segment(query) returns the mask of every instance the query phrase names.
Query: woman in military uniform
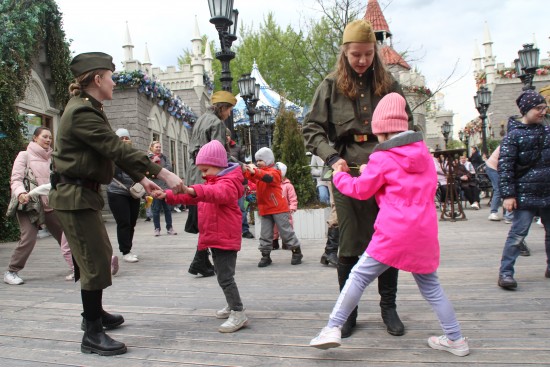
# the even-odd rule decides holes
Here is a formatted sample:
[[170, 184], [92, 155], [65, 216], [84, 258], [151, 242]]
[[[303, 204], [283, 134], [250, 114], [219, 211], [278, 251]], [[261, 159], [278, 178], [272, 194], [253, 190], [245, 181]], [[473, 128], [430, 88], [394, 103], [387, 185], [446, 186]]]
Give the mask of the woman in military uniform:
[[[335, 70], [323, 80], [317, 89], [313, 99], [310, 112], [305, 119], [303, 131], [307, 149], [324, 160], [329, 167], [335, 168], [341, 166], [344, 171], [349, 171], [354, 177], [359, 175], [358, 166], [368, 162], [370, 154], [377, 143], [377, 138], [372, 133], [370, 123], [373, 111], [384, 95], [394, 92], [404, 95], [397, 82], [385, 68], [383, 62], [378, 54], [376, 39], [370, 23], [362, 19], [348, 23], [343, 34], [343, 42]], [[374, 232], [374, 223], [379, 209], [374, 198], [364, 201], [357, 200], [343, 195], [333, 186], [333, 191], [339, 225], [339, 248], [337, 270], [340, 289], [344, 286], [351, 270], [365, 250]], [[390, 268], [378, 278], [381, 313], [388, 332], [393, 335], [404, 335], [404, 327], [396, 311], [396, 299], [398, 272], [396, 268]], [[342, 330], [342, 337], [349, 337], [356, 323], [357, 307], [349, 317]], [[409, 117], [409, 129], [413, 128], [412, 114], [407, 104], [407, 113]]]
[[159, 187], [144, 176], [159, 177], [176, 190], [182, 189], [182, 180], [172, 173], [151, 162], [144, 153], [122, 142], [111, 128], [102, 107], [102, 101], [112, 99], [114, 84], [112, 73], [115, 68], [111, 56], [98, 52], [79, 54], [71, 61], [70, 68], [76, 79], [69, 87], [71, 96], [60, 121], [53, 157], [54, 173], [52, 177], [52, 189], [49, 195], [50, 204], [54, 209], [68, 240], [75, 262], [75, 280], [80, 280], [84, 319], [81, 326], [85, 330], [80, 350], [85, 353], [96, 353], [102, 355], [115, 355], [127, 352], [125, 344], [112, 339], [104, 332], [104, 328], [111, 328], [121, 325], [124, 321], [123, 316], [110, 314], [103, 310], [102, 303], [103, 290], [112, 284], [110, 267], [112, 248], [101, 215], [104, 204], [99, 185], [110, 183], [114, 176], [114, 163], [130, 176], [134, 182], [140, 182], [148, 192]]

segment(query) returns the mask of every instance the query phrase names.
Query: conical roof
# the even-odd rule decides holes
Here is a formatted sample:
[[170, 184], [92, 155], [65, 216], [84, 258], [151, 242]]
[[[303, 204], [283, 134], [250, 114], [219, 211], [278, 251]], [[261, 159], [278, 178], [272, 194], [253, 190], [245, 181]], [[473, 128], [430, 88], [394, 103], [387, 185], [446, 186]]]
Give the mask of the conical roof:
[[364, 18], [364, 19], [368, 21], [372, 24], [374, 32], [376, 33], [381, 31], [385, 31], [388, 37], [391, 37], [391, 33], [387, 22], [384, 16], [379, 4], [377, 0], [369, 0], [367, 6], [366, 12]]
[[[296, 111], [300, 111], [303, 109], [291, 101], [287, 100], [278, 93], [272, 89], [262, 76], [259, 70], [255, 60], [254, 61], [251, 73], [251, 77], [255, 78], [255, 82], [260, 85], [260, 93], [259, 100], [255, 108], [262, 106], [266, 106], [271, 108], [273, 117], [275, 116], [279, 108], [280, 102], [284, 100], [284, 104], [287, 109], [292, 109]], [[239, 94], [236, 96], [237, 102], [233, 110], [234, 114], [234, 124], [249, 124], [249, 117], [246, 110], [246, 104]]]

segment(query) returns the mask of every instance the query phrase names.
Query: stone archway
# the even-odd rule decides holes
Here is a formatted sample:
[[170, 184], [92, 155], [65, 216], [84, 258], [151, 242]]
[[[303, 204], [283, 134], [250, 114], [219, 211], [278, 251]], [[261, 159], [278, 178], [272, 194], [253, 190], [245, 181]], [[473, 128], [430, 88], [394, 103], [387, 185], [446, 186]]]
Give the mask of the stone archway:
[[28, 115], [28, 132], [30, 136], [38, 126], [45, 126], [51, 129], [55, 138], [60, 111], [50, 105], [49, 96], [38, 74], [33, 70], [31, 70], [31, 77], [25, 93], [25, 98], [17, 104], [17, 106], [23, 114]]

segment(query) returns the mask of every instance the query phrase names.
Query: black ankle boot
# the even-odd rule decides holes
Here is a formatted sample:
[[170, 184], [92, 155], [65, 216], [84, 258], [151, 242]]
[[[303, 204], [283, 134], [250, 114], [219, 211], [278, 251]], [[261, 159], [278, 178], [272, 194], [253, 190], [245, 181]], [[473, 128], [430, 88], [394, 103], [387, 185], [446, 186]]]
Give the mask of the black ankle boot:
[[327, 240], [325, 248], [325, 251], [322, 256], [320, 262], [325, 265], [337, 266], [338, 262], [338, 258], [337, 256], [339, 244], [339, 227], [329, 227], [327, 234]]
[[389, 268], [378, 277], [378, 290], [381, 297], [380, 303], [382, 319], [387, 328], [388, 333], [395, 336], [402, 336], [405, 332], [405, 328], [396, 311], [396, 298], [398, 278], [398, 270], [395, 268]]
[[355, 307], [355, 308], [350, 315], [342, 327], [341, 332], [341, 337], [343, 338], [347, 338], [351, 336], [353, 329], [356, 325], [356, 321], [358, 312], [358, 307]]
[[[113, 329], [119, 326], [124, 323], [124, 319], [122, 315], [116, 314], [110, 314], [105, 311], [102, 311], [101, 320], [104, 329]], [[86, 331], [86, 319], [83, 317], [81, 325], [81, 330]], [[83, 312], [81, 316], [84, 316]]]
[[395, 308], [389, 308], [387, 309], [381, 309], [381, 313], [383, 321], [387, 328], [387, 332], [392, 335], [396, 336], [400, 336], [404, 335], [405, 331], [404, 325], [401, 321], [397, 313]]
[[291, 266], [292, 265], [296, 265], [301, 264], [303, 256], [301, 252], [301, 250], [299, 246], [298, 247], [292, 250]]
[[200, 250], [202, 251], [197, 250], [194, 258], [189, 268], [188, 273], [195, 275], [200, 274], [204, 277], [207, 277], [215, 275], [213, 267], [208, 258], [208, 254], [207, 250]]
[[258, 267], [265, 267], [269, 266], [272, 262], [271, 258], [270, 257], [270, 252], [264, 251], [266, 252], [262, 252], [262, 257], [259, 263], [258, 262]]
[[114, 340], [104, 332], [101, 318], [94, 321], [87, 320], [86, 329], [82, 340], [81, 347], [82, 353], [88, 353], [86, 354], [95, 353], [104, 356], [109, 356], [123, 354], [127, 351], [125, 344]]

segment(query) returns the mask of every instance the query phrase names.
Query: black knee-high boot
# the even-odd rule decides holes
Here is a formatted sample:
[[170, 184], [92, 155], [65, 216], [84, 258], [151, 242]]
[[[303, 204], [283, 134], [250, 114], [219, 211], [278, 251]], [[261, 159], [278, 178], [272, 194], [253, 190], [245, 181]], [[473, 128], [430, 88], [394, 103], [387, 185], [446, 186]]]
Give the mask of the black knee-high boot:
[[[337, 270], [339, 286], [341, 291], [345, 284], [353, 267], [357, 263], [358, 259], [357, 257], [339, 257], [338, 259]], [[350, 315], [347, 320], [342, 327], [341, 333], [341, 337], [344, 338], [351, 336], [353, 328], [356, 326], [356, 322], [358, 311], [358, 307], [355, 308]]]
[[208, 250], [197, 250], [188, 271], [191, 274], [196, 275], [200, 273], [203, 277], [207, 277], [212, 276], [215, 274], [213, 265], [210, 262], [208, 258]]
[[387, 328], [388, 333], [395, 336], [400, 336], [404, 334], [405, 328], [398, 315], [396, 309], [396, 298], [398, 278], [398, 271], [396, 268], [390, 267], [378, 277], [378, 290], [381, 297], [380, 303], [382, 319]]
[[114, 340], [105, 333], [101, 318], [103, 311], [101, 303], [102, 295], [102, 290], [97, 290], [91, 291], [81, 290], [81, 294], [84, 312], [83, 313], [85, 320], [85, 331], [82, 339], [81, 350], [84, 353], [94, 353], [106, 356], [116, 355], [126, 353], [127, 349], [124, 343]]
[[337, 256], [339, 244], [339, 227], [329, 227], [328, 229], [326, 246], [325, 247], [325, 251], [322, 256], [320, 262], [325, 265], [329, 265], [338, 266], [338, 256]]

